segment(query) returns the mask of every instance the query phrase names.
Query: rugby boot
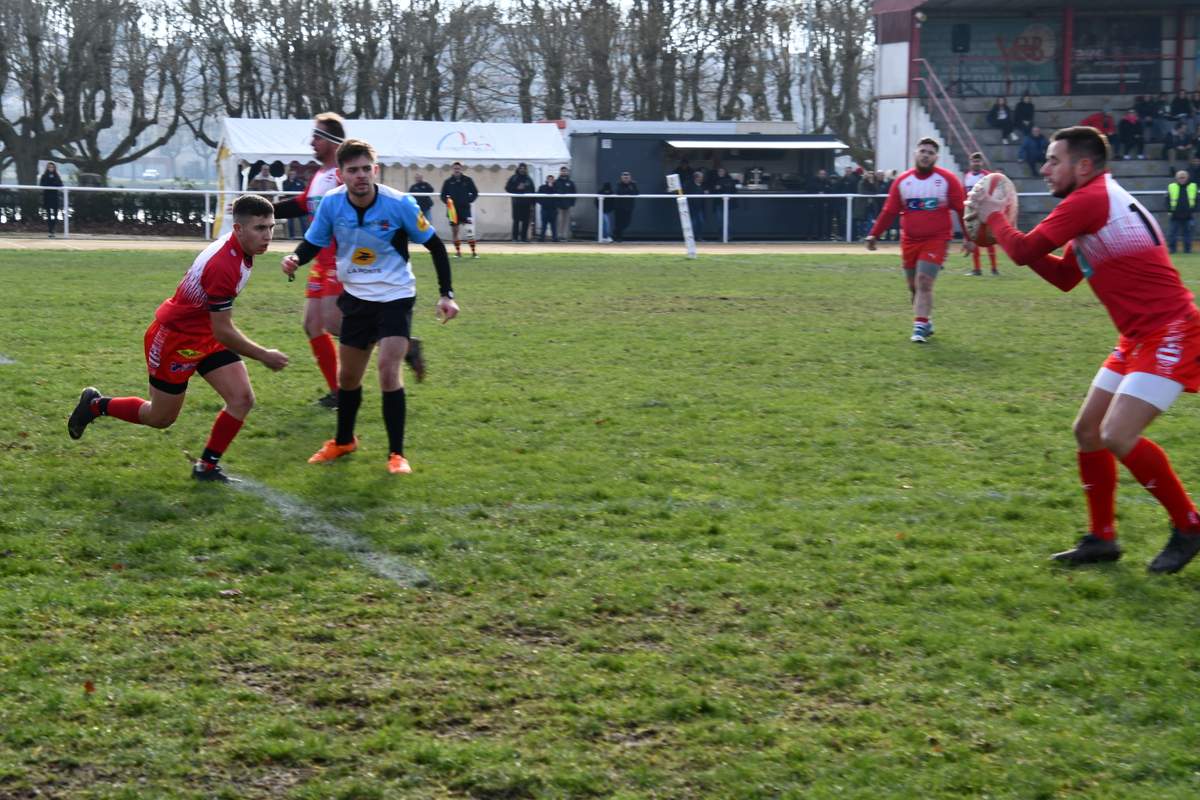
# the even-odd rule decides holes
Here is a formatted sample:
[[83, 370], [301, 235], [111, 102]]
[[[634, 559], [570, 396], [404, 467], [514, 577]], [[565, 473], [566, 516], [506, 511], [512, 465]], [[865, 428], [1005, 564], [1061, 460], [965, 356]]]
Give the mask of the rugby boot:
[[914, 323], [913, 330], [910, 341], [916, 343], [927, 343], [929, 339], [933, 334], [933, 329], [931, 324], [927, 323]]
[[240, 479], [229, 476], [219, 465], [213, 464], [208, 464], [203, 461], [197, 461], [194, 465], [192, 471], [192, 478], [200, 482], [233, 483], [238, 483], [242, 482]]
[[338, 392], [335, 390], [331, 390], [317, 400], [316, 403], [324, 408], [336, 410], [338, 406]]
[[404, 359], [412, 369], [416, 378], [417, 382], [422, 382], [426, 374], [426, 365], [423, 355], [422, 339], [410, 337], [408, 350]]
[[1185, 534], [1171, 526], [1169, 540], [1162, 550], [1148, 565], [1148, 572], [1153, 573], [1165, 573], [1169, 574], [1177, 572], [1184, 568], [1200, 550], [1200, 533]]
[[388, 466], [388, 470], [390, 474], [411, 474], [413, 471], [407, 460], [402, 455], [393, 452], [389, 455]]
[[334, 439], [327, 440], [317, 452], [308, 459], [308, 463], [328, 463], [336, 460], [355, 451], [359, 442], [355, 436], [351, 443], [344, 445], [338, 445]]
[[70, 438], [77, 440], [81, 438], [86, 428], [97, 416], [92, 413], [91, 406], [92, 402], [101, 397], [101, 393], [93, 387], [88, 387], [82, 390], [78, 403], [68, 419], [67, 425]]
[[1122, 549], [1115, 539], [1111, 540], [1101, 539], [1089, 533], [1082, 537], [1076, 547], [1072, 549], [1053, 554], [1051, 560], [1070, 566], [1076, 566], [1085, 564], [1116, 561], [1122, 556]]

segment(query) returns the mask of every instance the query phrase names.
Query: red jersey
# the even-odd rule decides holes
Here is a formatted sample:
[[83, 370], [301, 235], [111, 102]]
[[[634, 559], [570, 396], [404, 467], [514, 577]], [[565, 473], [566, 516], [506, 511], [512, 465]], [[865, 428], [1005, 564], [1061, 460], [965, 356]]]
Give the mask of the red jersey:
[[982, 169], [977, 172], [972, 171], [964, 174], [963, 183], [964, 191], [968, 194], [977, 182], [992, 171]]
[[231, 234], [215, 241], [199, 254], [179, 284], [174, 295], [159, 306], [155, 315], [156, 321], [172, 331], [197, 336], [212, 336], [210, 313], [230, 310], [236, 297], [243, 289], [251, 274], [252, 256], [245, 254], [235, 234]]
[[903, 173], [893, 182], [884, 205], [870, 232], [875, 238], [891, 226], [897, 214], [901, 216], [901, 235], [904, 240], [938, 240], [947, 241], [952, 238], [951, 211], [962, 219], [965, 196], [962, 184], [954, 174], [936, 165], [929, 174], [923, 177], [914, 168]]
[[[324, 195], [336, 188], [342, 184], [337, 172], [337, 167], [322, 167], [316, 172], [303, 192], [296, 197], [297, 202], [306, 207], [308, 211], [310, 224]], [[316, 258], [318, 264], [332, 274], [336, 272], [336, 241], [320, 251]]]
[[[1085, 277], [1122, 335], [1135, 339], [1152, 333], [1194, 311], [1194, 298], [1171, 263], [1162, 232], [1153, 216], [1106, 172], [1071, 192], [1046, 218], [1028, 234], [1022, 234], [1010, 225], [1001, 212], [991, 215], [987, 221], [992, 233], [1015, 263], [1028, 265], [1046, 280], [1068, 292]], [[1067, 249], [1062, 257], [1049, 254], [1065, 244]]]

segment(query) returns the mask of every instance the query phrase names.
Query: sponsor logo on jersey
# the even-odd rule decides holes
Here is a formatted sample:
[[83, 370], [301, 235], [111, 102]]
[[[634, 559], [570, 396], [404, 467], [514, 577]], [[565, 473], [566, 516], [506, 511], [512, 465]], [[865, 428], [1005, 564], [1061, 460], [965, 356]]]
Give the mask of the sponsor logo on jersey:
[[374, 263], [376, 259], [376, 253], [369, 248], [361, 247], [355, 250], [352, 256], [352, 263], [359, 266], [368, 266]]
[[189, 349], [181, 349], [176, 351], [178, 355], [186, 359], [195, 359], [201, 355], [201, 351]]
[[387, 220], [381, 220], [378, 222], [378, 226], [381, 231], [386, 232], [390, 229], [390, 222]]
[[906, 203], [908, 210], [915, 211], [927, 210], [925, 211], [936, 210], [939, 206], [939, 199], [935, 197], [929, 198], [912, 198], [907, 200]]
[[170, 373], [180, 373], [193, 371], [197, 365], [195, 362], [181, 363], [172, 361], [169, 366]]
[[417, 215], [417, 226], [419, 231], [424, 231], [428, 230], [430, 226], [423, 213], [419, 211]]

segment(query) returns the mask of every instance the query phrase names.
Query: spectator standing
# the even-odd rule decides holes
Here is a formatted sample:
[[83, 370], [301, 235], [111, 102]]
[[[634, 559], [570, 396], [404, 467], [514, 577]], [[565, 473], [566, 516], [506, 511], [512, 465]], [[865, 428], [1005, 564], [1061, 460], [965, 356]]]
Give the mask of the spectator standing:
[[882, 173], [869, 170], [864, 173], [858, 187], [858, 194], [870, 198], [862, 202], [861, 207], [863, 212], [862, 216], [856, 218], [854, 234], [856, 239], [862, 238], [873, 222], [876, 214], [877, 197], [880, 191], [879, 177]]
[[[716, 169], [716, 176], [713, 182], [712, 193], [716, 195], [737, 195], [737, 183], [724, 167]], [[732, 226], [726, 224], [724, 217], [726, 206], [725, 200], [717, 198], [714, 205], [716, 211], [715, 215], [717, 224], [718, 234], [723, 238], [727, 227], [732, 234]], [[731, 213], [737, 201], [730, 199], [727, 204]]]
[[1177, 93], [1175, 98], [1171, 102], [1169, 111], [1172, 120], [1176, 122], [1182, 122], [1189, 126], [1194, 112], [1192, 101], [1187, 92], [1181, 89]]
[[703, 171], [697, 169], [688, 181], [682, 185], [684, 194], [688, 196], [688, 206], [694, 234], [697, 240], [703, 240], [707, 222], [706, 207], [707, 202], [702, 196], [708, 193], [705, 184], [705, 175]]
[[987, 114], [987, 122], [990, 127], [1000, 130], [1001, 134], [1001, 143], [1016, 142], [1014, 131], [1015, 124], [1013, 112], [1008, 106], [1005, 97], [998, 97]]
[[1171, 254], [1176, 252], [1177, 241], [1182, 240], [1184, 253], [1189, 254], [1192, 250], [1192, 232], [1197, 204], [1197, 185], [1186, 170], [1179, 170], [1175, 176], [1175, 181], [1168, 185], [1168, 203], [1169, 217], [1168, 248]]
[[[558, 200], [557, 210], [558, 222], [558, 234], [561, 241], [571, 241], [572, 235], [572, 210], [576, 203], [576, 197], [563, 197]], [[572, 195], [577, 193], [577, 186], [570, 177], [570, 172], [568, 166], [564, 166], [559, 169], [559, 174], [554, 183], [556, 193], [563, 195]]]
[[614, 210], [614, 222], [613, 239], [618, 242], [623, 242], [625, 233], [632, 220], [635, 198], [640, 193], [637, 185], [629, 172], [623, 172], [615, 189]]
[[1022, 136], [1027, 135], [1032, 131], [1035, 113], [1035, 107], [1028, 92], [1022, 95], [1020, 100], [1014, 109], [1014, 121], [1017, 133]]
[[1042, 133], [1040, 127], [1034, 126], [1024, 138], [1019, 151], [1019, 158], [1028, 165], [1032, 177], [1038, 177], [1041, 166], [1045, 161], [1045, 154], [1049, 145], [1049, 141]]
[[[815, 205], [816, 213], [811, 216], [811, 230], [815, 239], [820, 240], [826, 240], [830, 238], [833, 226], [833, 203], [825, 198], [814, 201], [805, 201]], [[829, 194], [834, 192], [833, 181], [825, 169], [819, 169], [817, 173], [809, 179], [804, 190], [808, 194]]]
[[1189, 164], [1188, 170], [1189, 174], [1189, 178], [1191, 182], [1200, 184], [1200, 152], [1194, 152]]
[[39, 186], [46, 187], [43, 192], [42, 205], [47, 222], [48, 238], [54, 238], [56, 223], [61, 207], [61, 192], [57, 190], [62, 187], [63, 183], [55, 162], [49, 161], [46, 165], [45, 169], [39, 179]]
[[1135, 151], [1138, 159], [1145, 159], [1144, 150], [1144, 126], [1135, 108], [1130, 108], [1118, 123], [1116, 155], [1124, 160], [1128, 160]]
[[[529, 242], [529, 225], [534, 201], [523, 197], [514, 197], [511, 201], [512, 227], [512, 242]], [[527, 164], [520, 163], [514, 173], [508, 180], [504, 190], [511, 195], [522, 195], [534, 193], [536, 188], [532, 179], [528, 174]]]
[[558, 201], [554, 175], [548, 173], [545, 178], [545, 183], [537, 190], [540, 196], [537, 201], [541, 216], [541, 222], [538, 239], [542, 242], [546, 242], [546, 228], [550, 228], [553, 242], [559, 242], [557, 222], [558, 216]]
[[[293, 196], [304, 191], [306, 184], [295, 167], [290, 167], [287, 172], [282, 187], [283, 191], [289, 193]], [[308, 215], [302, 215], [286, 218], [287, 234], [289, 239], [298, 238], [297, 234], [302, 237], [307, 228]]]
[[[611, 243], [613, 239], [615, 208], [614, 202], [610, 200], [606, 200], [603, 206], [601, 220], [602, 227], [600, 233], [600, 241], [604, 243]], [[611, 182], [605, 181], [598, 191], [598, 194], [604, 196], [612, 196], [614, 192]], [[598, 209], [601, 205], [601, 199], [597, 198], [595, 201]]]
[[1143, 140], [1145, 143], [1151, 141], [1155, 108], [1153, 98], [1139, 95], [1135, 99], [1134, 106], [1142, 126]]
[[1160, 92], [1152, 102], [1153, 113], [1151, 122], [1153, 132], [1152, 141], [1161, 142], [1165, 140], [1171, 129], [1171, 117], [1169, 100], [1166, 92]]
[[428, 220], [433, 204], [433, 200], [431, 196], [435, 191], [433, 186], [425, 180], [421, 173], [414, 173], [414, 183], [408, 188], [408, 193], [415, 196], [414, 198], [420, 210]]
[[[440, 199], [446, 207], [455, 249], [455, 258], [461, 258], [461, 249], [460, 228], [464, 227], [473, 259], [479, 258], [476, 247], [476, 236], [473, 220], [472, 205], [478, 197], [478, 191], [472, 178], [464, 174], [462, 162], [453, 162], [452, 167], [452, 175], [443, 182], [440, 194]], [[451, 205], [454, 210], [454, 217], [450, 216]]]

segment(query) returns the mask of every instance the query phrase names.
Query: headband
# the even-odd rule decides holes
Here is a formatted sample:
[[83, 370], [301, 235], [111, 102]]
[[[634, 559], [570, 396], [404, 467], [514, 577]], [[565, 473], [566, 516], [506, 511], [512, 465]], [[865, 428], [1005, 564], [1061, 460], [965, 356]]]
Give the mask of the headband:
[[344, 142], [344, 138], [336, 136], [337, 135], [328, 132], [318, 127], [313, 127], [313, 134], [318, 137], [336, 144], [341, 144]]

